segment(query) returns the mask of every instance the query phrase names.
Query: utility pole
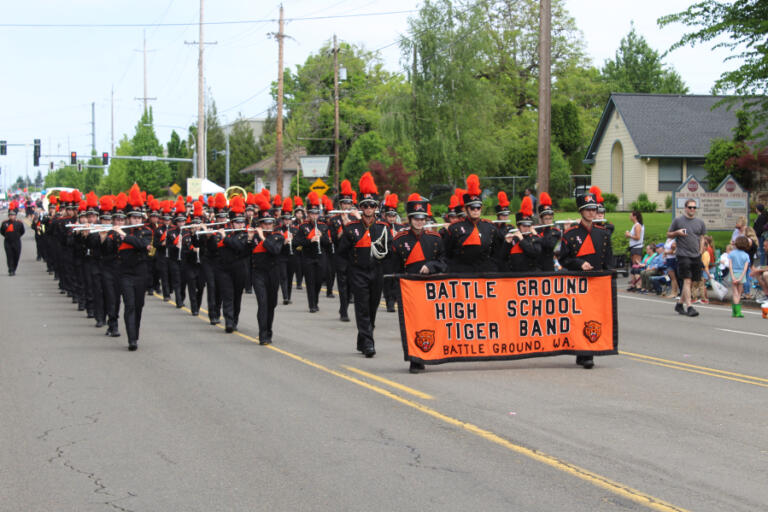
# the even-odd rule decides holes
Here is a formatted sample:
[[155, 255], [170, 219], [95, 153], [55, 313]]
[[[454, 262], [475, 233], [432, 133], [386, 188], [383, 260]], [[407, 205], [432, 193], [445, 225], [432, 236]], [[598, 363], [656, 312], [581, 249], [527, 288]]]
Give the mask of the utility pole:
[[225, 134], [225, 159], [226, 157], [225, 164], [225, 187], [227, 190], [230, 186], [230, 153], [229, 134], [229, 130]]
[[539, 76], [538, 139], [538, 162], [537, 169], [538, 193], [549, 192], [550, 164], [551, 119], [551, 0], [540, 0], [539, 62]]
[[114, 88], [112, 85], [111, 94], [111, 152], [110, 154], [114, 156], [115, 155], [114, 132]]
[[278, 41], [279, 52], [278, 59], [278, 85], [277, 108], [276, 131], [276, 151], [275, 155], [276, 173], [276, 194], [283, 194], [283, 94], [284, 90], [283, 69], [284, 41], [284, 24], [283, 7], [281, 3], [280, 10], [279, 31], [276, 37]]
[[142, 98], [134, 98], [137, 100], [143, 100], [144, 108], [144, 113], [148, 113], [148, 100], [154, 100], [158, 99], [154, 97], [152, 98], [148, 97], [147, 72], [147, 60], [146, 37], [146, 31], [143, 32], [143, 50], [134, 50], [143, 52], [143, 70], [144, 74], [143, 79], [143, 89], [144, 93]]
[[339, 109], [339, 85], [338, 87], [339, 77], [338, 54], [339, 52], [336, 34], [334, 34], [333, 41], [334, 65], [334, 186], [337, 193], [339, 192]]
[[199, 45], [198, 70], [198, 115], [197, 138], [197, 169], [196, 178], [200, 178], [205, 175], [206, 157], [207, 153], [206, 148], [206, 134], [204, 104], [204, 91], [203, 68], [204, 47], [203, 30], [204, 0], [200, 0]]
[[95, 154], [95, 102], [92, 102], [91, 105], [91, 126], [92, 150], [92, 154]]

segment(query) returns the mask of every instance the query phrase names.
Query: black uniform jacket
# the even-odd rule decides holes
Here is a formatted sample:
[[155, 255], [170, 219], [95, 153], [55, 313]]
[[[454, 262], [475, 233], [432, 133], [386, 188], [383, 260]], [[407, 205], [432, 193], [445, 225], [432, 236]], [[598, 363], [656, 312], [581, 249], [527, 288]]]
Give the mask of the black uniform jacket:
[[339, 244], [339, 250], [346, 258], [352, 266], [368, 269], [380, 264], [381, 260], [376, 259], [371, 253], [371, 247], [375, 242], [379, 246], [378, 250], [382, 252], [386, 251], [388, 253], [391, 248], [392, 241], [387, 223], [380, 221], [374, 221], [370, 226], [366, 227], [362, 220], [351, 222], [345, 226]]
[[448, 236], [445, 241], [449, 268], [451, 272], [493, 272], [497, 270], [497, 265], [494, 258], [503, 245], [503, 240], [494, 224], [481, 218], [476, 224], [467, 219], [448, 226]]
[[419, 273], [422, 267], [426, 265], [429, 270], [429, 274], [441, 273], [446, 272], [448, 267], [442, 237], [433, 232], [424, 231], [418, 236], [409, 229], [397, 234], [392, 245], [393, 252], [397, 258], [399, 271], [414, 274]]
[[559, 260], [563, 267], [570, 270], [580, 270], [584, 261], [589, 262], [595, 270], [605, 270], [613, 268], [613, 259], [610, 234], [607, 230], [594, 223], [589, 230], [582, 222], [566, 231], [563, 235]]

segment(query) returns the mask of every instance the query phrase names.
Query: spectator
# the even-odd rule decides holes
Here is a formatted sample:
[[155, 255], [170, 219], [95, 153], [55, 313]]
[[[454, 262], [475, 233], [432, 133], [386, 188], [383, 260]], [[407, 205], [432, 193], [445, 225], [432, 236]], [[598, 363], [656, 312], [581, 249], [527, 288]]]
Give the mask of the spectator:
[[734, 249], [733, 244], [727, 244], [726, 251], [721, 254], [718, 264], [719, 266], [721, 281], [725, 281], [725, 280], [729, 275], [729, 255]]
[[729, 266], [731, 275], [732, 287], [732, 317], [743, 318], [741, 310], [741, 297], [743, 290], [743, 286], [748, 277], [749, 257], [746, 251], [749, 247], [749, 242], [746, 236], [739, 236], [735, 242], [735, 249], [729, 253]]
[[734, 230], [733, 230], [730, 242], [733, 244], [738, 237], [745, 235], [745, 230], [747, 226], [747, 218], [744, 216], [740, 216], [737, 221]]
[[677, 267], [677, 259], [675, 254], [676, 250], [676, 243], [673, 238], [669, 238], [664, 242], [665, 272], [669, 277], [671, 286], [668, 293], [663, 296], [666, 297], [676, 297], [680, 294], [679, 284], [676, 273]]
[[667, 236], [675, 238], [677, 246], [676, 250], [677, 262], [677, 275], [683, 282], [680, 298], [675, 307], [676, 313], [693, 317], [699, 314], [692, 306], [691, 297], [691, 284], [701, 280], [701, 256], [703, 244], [703, 237], [706, 233], [706, 224], [700, 219], [696, 218], [696, 212], [698, 208], [696, 201], [688, 198], [685, 202], [684, 214], [674, 219], [669, 227]]
[[764, 305], [768, 304], [768, 267], [764, 266], [755, 266], [750, 273], [750, 277], [756, 280], [757, 284], [760, 288], [762, 293], [762, 297], [759, 297], [758, 301]]
[[632, 276], [630, 280], [630, 285], [627, 291], [640, 291], [641, 289], [638, 285], [641, 281], [641, 272], [646, 268], [649, 261], [656, 255], [655, 251], [655, 247], [652, 243], [645, 247], [646, 253], [638, 264], [633, 264], [630, 271]]
[[[656, 290], [653, 285], [651, 279], [656, 276], [662, 276], [665, 272], [666, 268], [665, 264], [664, 247], [664, 243], [658, 243], [655, 248], [655, 252], [653, 257], [649, 259], [646, 265], [646, 269], [641, 271], [640, 275], [641, 279], [641, 292], [645, 293]], [[657, 291], [657, 295], [661, 294], [661, 287], [659, 286]]]
[[632, 269], [639, 265], [642, 257], [644, 238], [644, 228], [643, 224], [642, 213], [638, 211], [632, 211], [630, 214], [630, 219], [632, 223], [630, 230], [625, 232], [625, 237], [629, 238], [629, 244], [631, 263]]
[[[763, 239], [763, 233], [767, 233], [768, 221], [768, 213], [762, 203], [757, 203], [755, 209], [758, 215], [753, 225], [754, 230], [759, 241]], [[760, 266], [766, 266], [766, 252], [761, 243], [758, 247], [759, 263]]]
[[704, 236], [704, 244], [701, 258], [702, 262], [702, 279], [695, 283], [692, 292], [692, 300], [696, 303], [709, 304], [707, 293], [706, 281], [709, 281], [712, 277], [709, 270], [711, 259], [711, 254], [709, 250], [709, 239], [712, 237]]
[[526, 196], [530, 197], [533, 205], [534, 211], [538, 211], [537, 206], [538, 200], [536, 196], [535, 196], [530, 188], [526, 188], [524, 194], [524, 196]]

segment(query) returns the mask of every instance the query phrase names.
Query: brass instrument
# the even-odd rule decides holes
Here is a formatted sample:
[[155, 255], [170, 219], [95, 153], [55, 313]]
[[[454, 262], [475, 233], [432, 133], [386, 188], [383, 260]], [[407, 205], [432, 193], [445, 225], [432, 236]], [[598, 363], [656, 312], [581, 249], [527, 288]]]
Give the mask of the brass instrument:
[[225, 198], [229, 201], [236, 196], [241, 196], [244, 200], [247, 196], [247, 193], [245, 189], [239, 186], [231, 186], [225, 190]]

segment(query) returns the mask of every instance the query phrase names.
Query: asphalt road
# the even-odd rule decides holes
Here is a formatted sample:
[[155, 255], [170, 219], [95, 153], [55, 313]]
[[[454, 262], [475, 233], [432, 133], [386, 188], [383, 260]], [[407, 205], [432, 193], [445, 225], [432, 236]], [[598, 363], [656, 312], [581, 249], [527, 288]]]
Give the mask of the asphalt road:
[[576, 366], [572, 356], [501, 362], [449, 364], [429, 368], [425, 374], [410, 375], [402, 356], [396, 315], [379, 311], [376, 358], [365, 359], [355, 351], [355, 324], [338, 322], [336, 299], [321, 298], [320, 314], [308, 314], [304, 291], [294, 291], [294, 304], [277, 308], [274, 346], [258, 346], [254, 295], [245, 295], [239, 333], [229, 334], [162, 301], [147, 297], [138, 352], [128, 352], [126, 338], [109, 338], [57, 291], [56, 283], [33, 258], [32, 238], [27, 236], [17, 276], [0, 275], [0, 511], [18, 511], [419, 510], [540, 511], [667, 510], [751, 511], [768, 509], [768, 323], [753, 309], [742, 319], [731, 319], [729, 306], [701, 306], [699, 318], [679, 317], [668, 300], [619, 294], [620, 356], [601, 357], [591, 372]]

